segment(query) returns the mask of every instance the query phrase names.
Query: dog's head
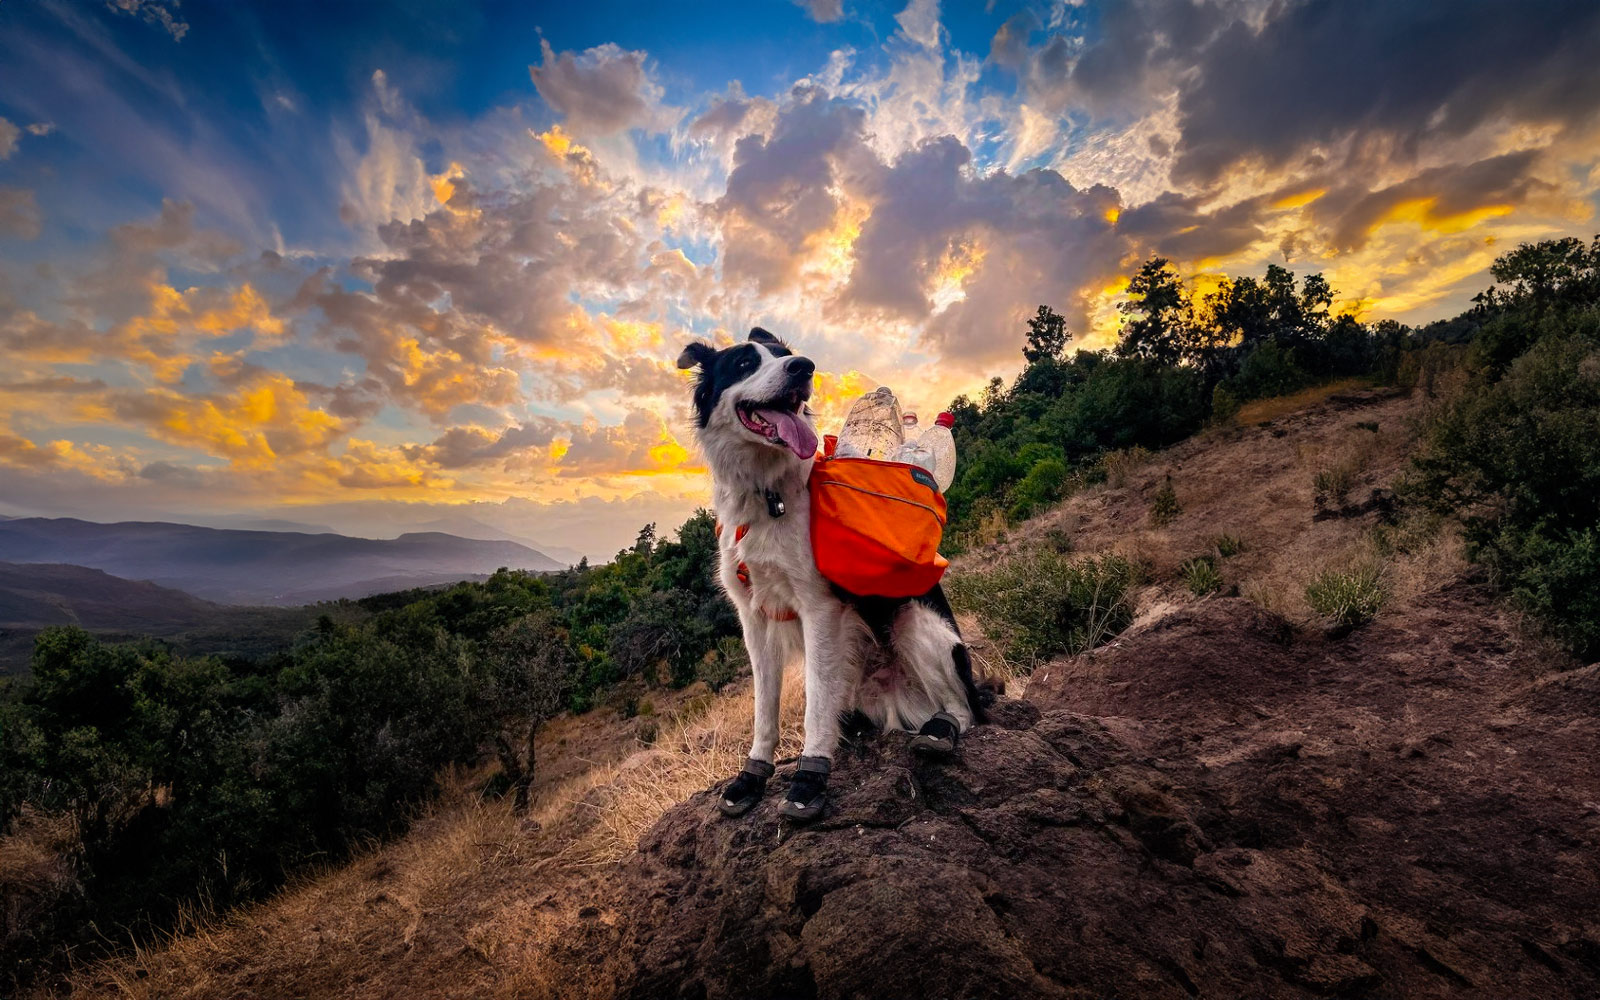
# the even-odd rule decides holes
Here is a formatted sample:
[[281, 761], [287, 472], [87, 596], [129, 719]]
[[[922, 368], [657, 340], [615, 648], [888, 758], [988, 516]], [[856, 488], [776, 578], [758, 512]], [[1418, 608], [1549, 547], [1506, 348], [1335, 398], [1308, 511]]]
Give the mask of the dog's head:
[[718, 350], [700, 341], [689, 344], [676, 361], [680, 369], [698, 369], [693, 395], [696, 421], [702, 440], [710, 445], [757, 448], [770, 454], [787, 450], [803, 461], [816, 455], [818, 439], [807, 403], [811, 394], [815, 365], [811, 360], [794, 354], [781, 340], [760, 327], [752, 330], [746, 343]]

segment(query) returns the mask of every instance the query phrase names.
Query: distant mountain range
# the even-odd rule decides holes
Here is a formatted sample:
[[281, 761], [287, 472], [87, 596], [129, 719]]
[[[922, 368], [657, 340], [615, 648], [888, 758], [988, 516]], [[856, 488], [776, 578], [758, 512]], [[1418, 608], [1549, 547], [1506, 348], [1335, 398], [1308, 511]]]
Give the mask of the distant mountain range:
[[261, 656], [288, 645], [313, 622], [314, 608], [227, 607], [145, 581], [130, 581], [82, 566], [0, 562], [0, 675], [26, 667], [35, 635], [46, 626], [76, 625], [112, 641], [150, 636], [170, 641], [186, 652]]
[[369, 539], [322, 533], [220, 529], [162, 522], [99, 523], [67, 518], [11, 518], [0, 520], [0, 562], [51, 563], [93, 568], [130, 581], [148, 581], [211, 601], [229, 604], [296, 605], [486, 576], [501, 567], [537, 571], [559, 570], [568, 565], [521, 543], [503, 539], [475, 539], [439, 532], [414, 532], [392, 539]]

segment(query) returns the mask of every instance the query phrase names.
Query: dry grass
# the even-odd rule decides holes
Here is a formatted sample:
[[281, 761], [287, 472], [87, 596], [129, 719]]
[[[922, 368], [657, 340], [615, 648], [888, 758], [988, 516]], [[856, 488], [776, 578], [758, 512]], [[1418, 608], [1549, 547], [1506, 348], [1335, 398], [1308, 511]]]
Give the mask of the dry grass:
[[[584, 778], [552, 793], [539, 803], [534, 818], [554, 826], [575, 817], [589, 817], [590, 821], [564, 850], [563, 856], [574, 865], [588, 866], [613, 862], [632, 852], [641, 834], [667, 810], [689, 796], [736, 774], [748, 754], [754, 696], [748, 684], [733, 693], [709, 701], [699, 710], [674, 714], [664, 721], [654, 745], [614, 764], [592, 769]], [[796, 665], [784, 673], [779, 759], [800, 754], [801, 728], [804, 708], [802, 671]]]
[[68, 860], [79, 844], [76, 824], [70, 816], [57, 813], [41, 813], [26, 807], [15, 822], [12, 833], [0, 839], [0, 887], [15, 888], [37, 886], [41, 881], [54, 882], [63, 871], [70, 873], [71, 866]]
[[1107, 484], [1115, 488], [1121, 488], [1127, 485], [1130, 475], [1140, 468], [1148, 464], [1152, 457], [1152, 453], [1143, 447], [1137, 445], [1130, 448], [1111, 452], [1105, 455], [1101, 460]]
[[1305, 410], [1337, 394], [1358, 391], [1369, 385], [1361, 378], [1349, 378], [1311, 387], [1289, 395], [1255, 400], [1243, 405], [1234, 417], [1236, 425], [1246, 427], [1276, 420]]

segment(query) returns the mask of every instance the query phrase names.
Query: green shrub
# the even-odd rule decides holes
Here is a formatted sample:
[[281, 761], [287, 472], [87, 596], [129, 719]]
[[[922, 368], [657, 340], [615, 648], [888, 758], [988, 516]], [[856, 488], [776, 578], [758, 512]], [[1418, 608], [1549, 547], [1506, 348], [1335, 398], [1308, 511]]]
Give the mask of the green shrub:
[[1219, 383], [1213, 388], [1211, 410], [1211, 418], [1214, 424], [1226, 424], [1233, 420], [1242, 406], [1242, 402], [1235, 393], [1228, 388], [1224, 383]]
[[701, 662], [697, 678], [705, 683], [713, 692], [717, 692], [740, 676], [749, 672], [749, 656], [741, 638], [737, 636], [726, 636], [719, 640], [716, 649]]
[[1070, 472], [1062, 460], [1050, 457], [1035, 464], [1013, 489], [1012, 494], [1013, 502], [1010, 513], [1012, 520], [1022, 520], [1062, 499], [1065, 494]]
[[1192, 594], [1198, 597], [1213, 593], [1221, 589], [1222, 579], [1213, 557], [1209, 555], [1202, 555], [1187, 560], [1180, 567], [1179, 574]]
[[1596, 552], [1600, 519], [1600, 313], [1591, 307], [1540, 323], [1541, 339], [1507, 366], [1503, 379], [1488, 381], [1489, 368], [1446, 404], [1432, 425], [1403, 494], [1436, 514], [1460, 516], [1469, 558], [1489, 566], [1493, 580], [1584, 659], [1600, 656], [1600, 558]]
[[1169, 524], [1183, 511], [1169, 474], [1152, 499], [1149, 510], [1149, 518], [1152, 525], [1159, 527]]
[[1312, 378], [1297, 362], [1295, 348], [1280, 346], [1276, 341], [1269, 340], [1255, 348], [1245, 357], [1238, 374], [1228, 381], [1229, 391], [1242, 400], [1289, 394], [1311, 384]]
[[1375, 565], [1365, 565], [1347, 571], [1329, 570], [1322, 573], [1307, 586], [1306, 598], [1313, 611], [1336, 626], [1356, 627], [1372, 619], [1381, 607], [1385, 598], [1380, 569]]
[[985, 633], [1008, 660], [1024, 668], [1061, 654], [1083, 652], [1119, 632], [1132, 620], [1129, 593], [1138, 577], [1134, 565], [1115, 555], [1074, 559], [1053, 551], [1036, 550], [1006, 560], [990, 570], [966, 572], [950, 580], [951, 601], [976, 613]]

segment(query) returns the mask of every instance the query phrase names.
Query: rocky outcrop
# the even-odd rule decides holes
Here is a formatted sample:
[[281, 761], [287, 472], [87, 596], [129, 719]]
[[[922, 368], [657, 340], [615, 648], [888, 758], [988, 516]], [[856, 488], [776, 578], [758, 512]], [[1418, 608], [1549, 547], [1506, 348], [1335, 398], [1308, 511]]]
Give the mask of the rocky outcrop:
[[899, 735], [862, 740], [838, 757], [831, 812], [815, 826], [795, 830], [776, 818], [785, 772], [753, 814], [722, 822], [710, 790], [669, 811], [615, 876], [571, 952], [629, 997], [1428, 997], [1600, 997], [1600, 814], [1590, 673], [1557, 682], [1514, 641], [1483, 593], [1461, 585], [1421, 610], [1339, 640], [1295, 638], [1281, 622], [1241, 600], [1205, 601], [1130, 633], [1106, 650], [1040, 670], [1025, 701], [1004, 701], [947, 765], [917, 762]]

